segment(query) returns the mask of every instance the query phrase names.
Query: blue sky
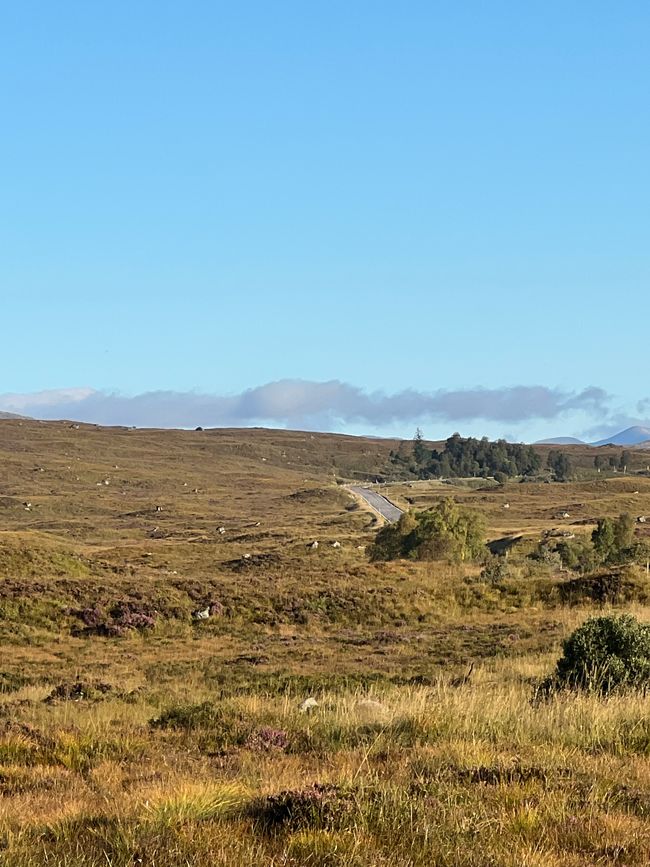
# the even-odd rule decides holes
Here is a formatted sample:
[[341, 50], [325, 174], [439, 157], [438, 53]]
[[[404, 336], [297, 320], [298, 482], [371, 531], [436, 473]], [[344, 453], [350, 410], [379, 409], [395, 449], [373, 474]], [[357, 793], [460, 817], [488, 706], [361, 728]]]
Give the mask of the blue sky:
[[[114, 422], [184, 425], [198, 400], [210, 423], [256, 423], [250, 412], [268, 411], [268, 423], [410, 436], [417, 422], [432, 437], [460, 431], [529, 440], [548, 434], [587, 434], [650, 418], [647, 352], [650, 272], [650, 116], [646, 103], [650, 87], [650, 6], [644, 2], [410, 2], [172, 2], [50, 3], [25, 1], [0, 3], [0, 292], [2, 303], [0, 406], [48, 416], [78, 410]], [[461, 395], [443, 406], [430, 399]]]

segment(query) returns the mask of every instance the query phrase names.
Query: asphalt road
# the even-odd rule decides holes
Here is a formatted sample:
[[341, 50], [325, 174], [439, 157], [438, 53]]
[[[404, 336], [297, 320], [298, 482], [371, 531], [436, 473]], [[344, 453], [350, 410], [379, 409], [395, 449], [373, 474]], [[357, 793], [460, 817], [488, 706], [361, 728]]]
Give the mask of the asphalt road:
[[396, 522], [402, 514], [402, 511], [387, 499], [387, 498], [376, 492], [360, 486], [350, 486], [349, 490], [363, 499], [376, 511], [391, 523]]

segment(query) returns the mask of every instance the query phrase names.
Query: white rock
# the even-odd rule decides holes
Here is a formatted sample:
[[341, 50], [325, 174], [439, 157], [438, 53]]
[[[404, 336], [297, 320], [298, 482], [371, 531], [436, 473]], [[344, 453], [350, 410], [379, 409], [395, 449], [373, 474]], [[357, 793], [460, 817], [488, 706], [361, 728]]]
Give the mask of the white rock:
[[319, 705], [316, 699], [312, 697], [308, 697], [300, 704], [299, 708], [300, 712], [304, 713], [308, 713], [318, 707]]

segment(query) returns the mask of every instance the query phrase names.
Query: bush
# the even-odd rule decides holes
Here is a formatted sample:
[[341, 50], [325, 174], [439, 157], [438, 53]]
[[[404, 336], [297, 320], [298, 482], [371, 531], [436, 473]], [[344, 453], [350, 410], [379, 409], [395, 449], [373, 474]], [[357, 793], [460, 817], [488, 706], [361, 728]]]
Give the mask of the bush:
[[641, 573], [633, 568], [601, 571], [568, 580], [560, 584], [558, 588], [560, 599], [563, 603], [578, 604], [585, 602], [595, 602], [602, 605], [607, 604], [620, 604], [633, 601], [644, 603], [648, 601], [650, 588], [645, 574]]
[[294, 832], [304, 829], [327, 829], [347, 827], [355, 808], [354, 792], [332, 784], [322, 784], [316, 783], [302, 789], [285, 791], [258, 799], [251, 805], [250, 815], [261, 829], [269, 833], [283, 830]]
[[199, 704], [179, 705], [168, 708], [158, 717], [150, 721], [151, 728], [191, 731], [197, 729], [210, 727], [219, 721], [220, 716], [218, 711], [211, 702], [207, 701]]
[[404, 558], [423, 560], [448, 560], [456, 562], [474, 560], [483, 553], [485, 544], [483, 520], [480, 515], [459, 505], [451, 498], [445, 498], [432, 508], [423, 512], [403, 514], [397, 523], [385, 526], [378, 533], [374, 543], [368, 551], [371, 561], [383, 561]]
[[487, 558], [484, 566], [480, 574], [481, 579], [486, 582], [495, 585], [509, 577], [510, 572], [509, 565], [505, 557], [495, 556], [494, 555]]
[[631, 615], [597, 617], [588, 620], [566, 639], [563, 646], [563, 656], [558, 660], [554, 680], [556, 686], [592, 690], [604, 695], [620, 688], [647, 688], [650, 684], [650, 626], [640, 623]]

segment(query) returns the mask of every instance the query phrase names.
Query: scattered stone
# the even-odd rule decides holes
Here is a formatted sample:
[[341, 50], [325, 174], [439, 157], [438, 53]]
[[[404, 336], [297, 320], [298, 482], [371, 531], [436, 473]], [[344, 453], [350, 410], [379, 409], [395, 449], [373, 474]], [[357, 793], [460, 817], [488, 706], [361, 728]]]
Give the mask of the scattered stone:
[[224, 535], [226, 531], [226, 527], [222, 526], [218, 528], [217, 531], [220, 535]]
[[332, 543], [332, 547], [335, 548], [339, 548], [341, 547], [341, 543], [337, 541], [335, 541]]
[[318, 549], [319, 545], [318, 541], [314, 540], [313, 542], [308, 545], [308, 546], [311, 550], [315, 550]]
[[315, 709], [320, 705], [314, 697], [308, 697], [300, 704], [299, 709], [301, 713], [309, 713]]
[[210, 606], [206, 607], [206, 608], [193, 612], [192, 616], [194, 620], [198, 620], [199, 621], [209, 619], [211, 615]]

